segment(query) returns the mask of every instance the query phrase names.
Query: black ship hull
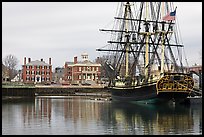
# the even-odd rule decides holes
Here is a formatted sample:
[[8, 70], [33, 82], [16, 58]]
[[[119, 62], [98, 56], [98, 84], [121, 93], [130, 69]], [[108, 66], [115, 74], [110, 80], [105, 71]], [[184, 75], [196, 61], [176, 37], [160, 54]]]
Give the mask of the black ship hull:
[[155, 104], [168, 103], [182, 103], [187, 98], [188, 94], [187, 92], [176, 92], [170, 91], [172, 92], [167, 92], [157, 93], [156, 84], [157, 83], [155, 83], [151, 84], [142, 86], [132, 87], [127, 88], [123, 87], [111, 87], [110, 89], [113, 101], [131, 102], [140, 103], [151, 103]]

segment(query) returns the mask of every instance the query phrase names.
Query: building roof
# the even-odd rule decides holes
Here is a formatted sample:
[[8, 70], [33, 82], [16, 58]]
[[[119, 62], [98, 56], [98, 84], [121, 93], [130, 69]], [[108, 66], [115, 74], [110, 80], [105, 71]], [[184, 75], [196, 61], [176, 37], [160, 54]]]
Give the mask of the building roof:
[[43, 62], [45, 61], [34, 60], [36, 61], [32, 61], [26, 64], [28, 66], [39, 66], [37, 65], [42, 66], [52, 66], [50, 64]]
[[190, 68], [201, 68], [202, 70], [202, 65], [196, 65], [189, 67]]
[[88, 53], [84, 52], [81, 54], [83, 56], [84, 55], [88, 56]]
[[101, 64], [90, 62], [92, 61], [86, 60], [85, 61], [77, 62], [75, 65], [74, 62], [66, 62], [64, 63], [68, 64], [68, 66], [101, 66]]

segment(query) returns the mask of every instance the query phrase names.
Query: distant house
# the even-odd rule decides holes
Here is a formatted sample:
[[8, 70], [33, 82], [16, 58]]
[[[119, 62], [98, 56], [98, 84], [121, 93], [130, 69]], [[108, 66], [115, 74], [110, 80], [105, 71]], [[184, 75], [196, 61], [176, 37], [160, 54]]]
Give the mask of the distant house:
[[56, 67], [54, 72], [53, 75], [53, 81], [57, 83], [62, 83], [64, 74], [64, 68], [62, 67], [63, 68], [59, 67]]
[[64, 74], [63, 81], [68, 84], [92, 84], [90, 85], [96, 84], [100, 81], [101, 77], [101, 64], [100, 64], [96, 62], [94, 63], [88, 60], [88, 54], [86, 53], [84, 53], [81, 55], [82, 59], [81, 61], [78, 61], [77, 56], [74, 57], [74, 62], [65, 62], [64, 70]]
[[31, 61], [31, 58], [28, 58], [28, 63], [26, 63], [26, 56], [24, 59], [24, 65], [22, 65], [22, 78], [24, 83], [44, 83], [51, 82], [52, 78], [52, 71], [51, 58], [49, 58], [49, 63], [45, 63], [45, 60], [44, 62], [42, 58], [39, 62], [39, 60]]
[[196, 65], [187, 68], [189, 72], [193, 72], [197, 75], [192, 76], [194, 77], [195, 86], [200, 87], [198, 88], [202, 88], [202, 65], [200, 65], [194, 64]]
[[197, 73], [202, 72], [202, 65], [195, 65], [190, 67], [189, 66], [188, 71], [193, 71]]
[[13, 82], [22, 82], [23, 81], [22, 76], [22, 70], [20, 70], [16, 73], [18, 74], [12, 79], [10, 80]]

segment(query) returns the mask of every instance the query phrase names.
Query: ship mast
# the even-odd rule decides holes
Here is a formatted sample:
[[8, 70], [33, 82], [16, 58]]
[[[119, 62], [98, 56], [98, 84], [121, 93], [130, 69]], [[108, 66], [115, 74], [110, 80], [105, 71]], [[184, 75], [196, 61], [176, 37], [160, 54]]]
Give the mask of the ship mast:
[[126, 67], [125, 72], [125, 77], [128, 77], [129, 76], [128, 72], [129, 74], [129, 68], [128, 70], [129, 65], [128, 67], [129, 61], [128, 62], [129, 58], [129, 52], [128, 54], [130, 45], [129, 40], [128, 27], [129, 27], [128, 24], [128, 19], [127, 21], [128, 17], [128, 13], [130, 12], [130, 5], [128, 1], [125, 5], [125, 20], [126, 18], [125, 23], [125, 30], [126, 42], [127, 42], [125, 46], [126, 46], [125, 53], [126, 58], [125, 59], [125, 63]]
[[[160, 74], [163, 75], [164, 71], [164, 49], [165, 51], [164, 46], [164, 37], [165, 31], [164, 30], [164, 26], [163, 25], [165, 24], [162, 24], [162, 39], [161, 44], [162, 48], [161, 55], [161, 69]], [[162, 17], [164, 14], [164, 1], [162, 4]]]
[[[149, 38], [149, 33], [150, 35], [149, 30], [149, 28], [147, 27], [149, 27], [147, 22], [145, 22], [146, 28], [145, 30], [146, 34], [146, 47], [145, 52], [146, 50], [145, 55], [145, 79], [147, 79], [148, 71], [149, 58], [149, 54], [148, 51], [149, 53], [149, 48], [148, 44], [149, 40], [148, 42]], [[145, 20], [147, 20], [148, 14], [148, 2], [146, 2], [146, 16]]]

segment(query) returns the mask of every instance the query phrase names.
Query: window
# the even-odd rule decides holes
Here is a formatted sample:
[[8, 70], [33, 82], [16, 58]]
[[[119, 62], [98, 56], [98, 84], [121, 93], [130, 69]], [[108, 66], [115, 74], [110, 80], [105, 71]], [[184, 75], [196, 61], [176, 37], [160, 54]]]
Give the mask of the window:
[[96, 67], [96, 71], [98, 71], [98, 67]]
[[174, 76], [173, 79], [175, 81], [183, 81], [184, 77], [182, 76], [181, 76], [177, 75], [179, 76]]
[[81, 71], [81, 67], [79, 67], [79, 71]]
[[27, 76], [26, 79], [28, 82], [30, 80], [29, 76]]
[[90, 80], [91, 80], [91, 74], [87, 74], [87, 79]]
[[81, 75], [79, 75], [79, 79], [81, 79]]
[[36, 77], [37, 82], [41, 81], [40, 80], [40, 77]]

